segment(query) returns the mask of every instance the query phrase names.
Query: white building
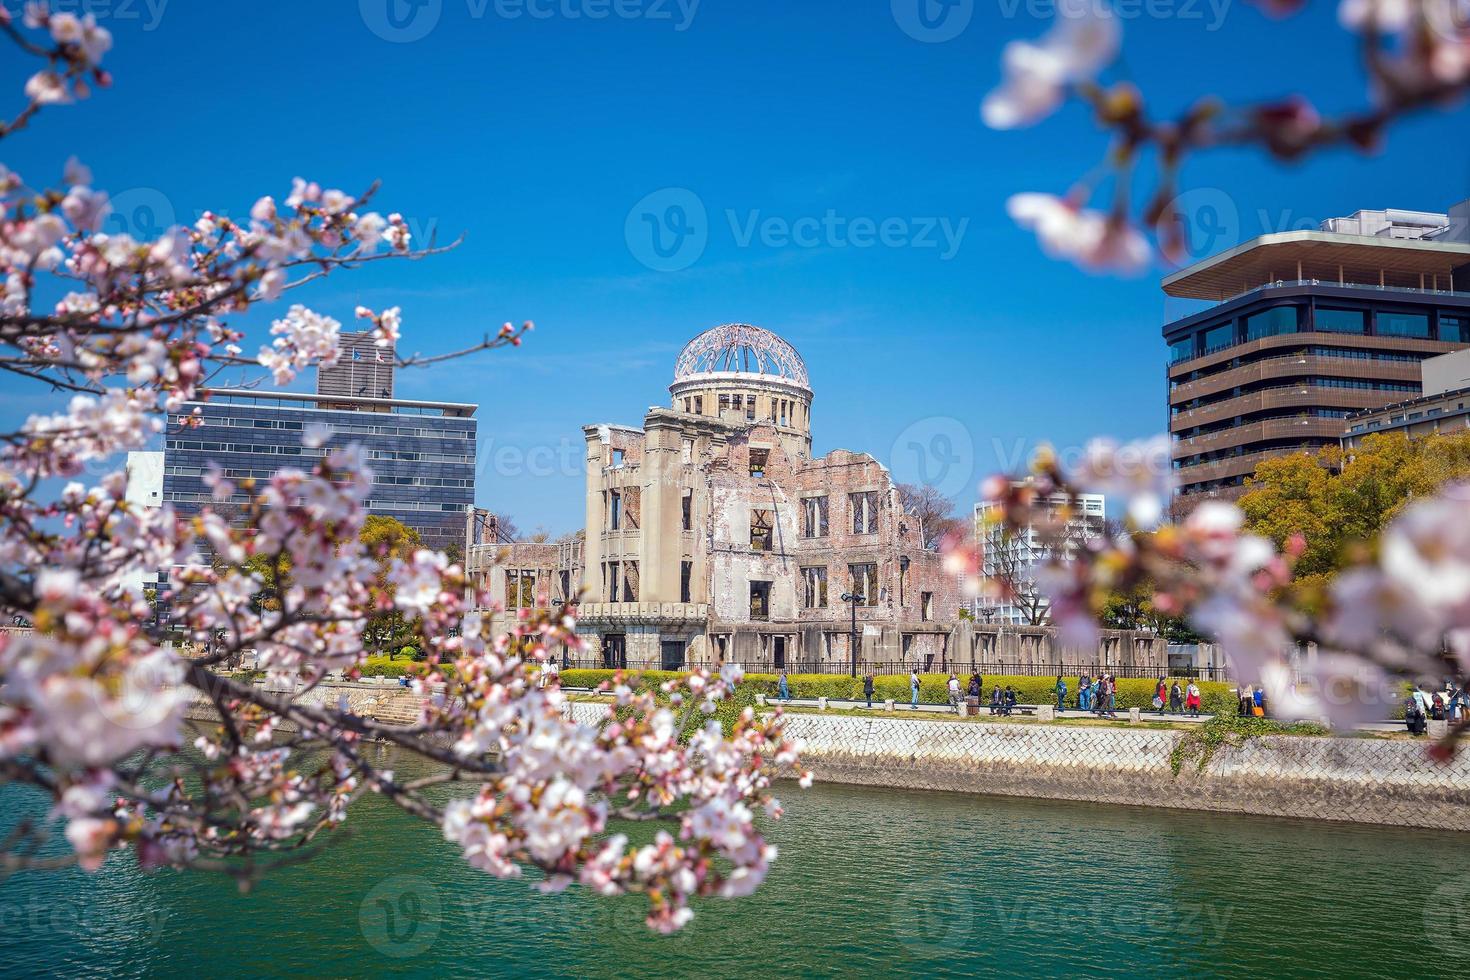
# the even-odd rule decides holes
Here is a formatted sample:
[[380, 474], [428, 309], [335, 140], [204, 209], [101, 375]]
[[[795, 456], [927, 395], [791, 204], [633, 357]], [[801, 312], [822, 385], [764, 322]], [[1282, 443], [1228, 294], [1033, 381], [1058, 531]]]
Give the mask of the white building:
[[[165, 465], [165, 454], [161, 451], [129, 451], [125, 471], [127, 480], [125, 498], [129, 504], [152, 508], [162, 506]], [[160, 593], [166, 590], [168, 583], [168, 571], [162, 571], [145, 573], [140, 569], [134, 569], [125, 584], [133, 591], [155, 590]]]
[[[974, 602], [974, 612], [978, 622], [1020, 626], [1049, 624], [1049, 603], [1038, 586], [1036, 572], [1040, 565], [1050, 558], [1052, 549], [1034, 527], [1028, 527], [1023, 534], [1007, 534], [1000, 525], [989, 520], [995, 504], [981, 503], [976, 505], [974, 513], [975, 548], [980, 560], [981, 594]], [[1104, 495], [1082, 493], [1078, 498], [1079, 512], [1067, 522], [1066, 545], [1069, 549], [1087, 538], [1102, 534], [1106, 517]], [[1048, 512], [1054, 515], [1067, 503], [1064, 494], [1048, 499]], [[1006, 591], [1007, 582], [1015, 597], [1009, 600], [997, 598]]]

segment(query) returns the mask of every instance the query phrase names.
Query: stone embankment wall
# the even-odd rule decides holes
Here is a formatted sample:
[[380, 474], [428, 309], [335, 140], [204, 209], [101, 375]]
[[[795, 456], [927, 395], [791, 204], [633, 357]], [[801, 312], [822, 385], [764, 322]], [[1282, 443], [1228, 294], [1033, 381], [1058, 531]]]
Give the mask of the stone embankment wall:
[[[321, 686], [301, 693], [295, 700], [304, 705], [329, 707], [335, 709], [343, 707], [357, 715], [387, 724], [407, 726], [417, 723], [423, 698], [409, 689], [394, 685], [333, 685]], [[205, 722], [217, 721], [218, 716], [214, 706], [206, 695], [199, 692], [185, 709], [185, 717], [191, 720]], [[284, 695], [286, 691], [274, 692]]]
[[1176, 776], [1171, 760], [1185, 732], [1147, 729], [1091, 728], [1041, 724], [991, 724], [789, 714], [786, 731], [804, 742], [803, 760], [820, 781], [1230, 812], [1470, 831], [1470, 759], [1465, 752], [1446, 765], [1429, 759], [1425, 741], [1317, 737], [1269, 736], [1216, 747], [1203, 771], [1197, 770], [1198, 755], [1183, 758]]

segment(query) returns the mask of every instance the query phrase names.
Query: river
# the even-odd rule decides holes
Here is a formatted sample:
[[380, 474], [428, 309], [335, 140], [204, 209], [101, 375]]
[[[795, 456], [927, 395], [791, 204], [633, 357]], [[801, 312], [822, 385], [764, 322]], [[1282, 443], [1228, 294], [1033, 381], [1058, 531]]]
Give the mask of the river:
[[[819, 785], [806, 791], [783, 786], [788, 813], [769, 833], [782, 852], [763, 888], [752, 899], [701, 903], [692, 926], [673, 938], [646, 932], [640, 898], [598, 900], [575, 888], [553, 897], [473, 871], [435, 831], [373, 798], [347, 821], [353, 832], [311, 863], [277, 870], [246, 895], [222, 877], [197, 873], [139, 872], [128, 854], [114, 854], [100, 872], [24, 872], [0, 884], [0, 972], [7, 976], [454, 976], [513, 975], [537, 977], [966, 974], [993, 976], [1398, 976], [1462, 974], [1470, 946], [1464, 839], [1456, 834], [1137, 808]], [[0, 792], [0, 825], [33, 806], [11, 787]], [[414, 759], [392, 759], [401, 776], [414, 772]]]

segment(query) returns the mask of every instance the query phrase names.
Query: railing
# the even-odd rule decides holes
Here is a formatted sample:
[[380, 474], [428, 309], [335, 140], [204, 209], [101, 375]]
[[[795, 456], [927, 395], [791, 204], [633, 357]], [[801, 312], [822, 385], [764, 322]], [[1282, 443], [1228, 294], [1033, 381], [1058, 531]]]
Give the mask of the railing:
[[[1230, 679], [1225, 667], [1160, 668], [1152, 666], [1093, 664], [1034, 664], [942, 660], [936, 655], [930, 663], [906, 661], [860, 662], [856, 668], [859, 675], [870, 672], [878, 676], [904, 675], [917, 668], [922, 673], [954, 673], [967, 681], [971, 674], [986, 676], [1055, 676], [1059, 674], [1071, 678], [1085, 674], [1093, 678], [1105, 673], [1121, 679], [1193, 678], [1203, 680], [1225, 681]], [[792, 674], [847, 674], [852, 670], [849, 663], [826, 663], [791, 660], [783, 667], [767, 661], [740, 663], [746, 673], [773, 674], [785, 670]], [[619, 666], [630, 671], [667, 669], [680, 670], [684, 667], [663, 668], [655, 664], [610, 664], [601, 658], [569, 658], [562, 662], [562, 669], [581, 669], [604, 670]]]
[[1206, 301], [1205, 305], [1194, 313], [1175, 318], [1172, 322], [1176, 322], [1268, 290], [1309, 286], [1350, 289], [1379, 293], [1409, 293], [1428, 296], [1451, 296], [1470, 297], [1470, 292], [1448, 289], [1437, 289], [1430, 287], [1399, 286], [1335, 281], [1318, 279], [1285, 279], [1263, 284], [1214, 302]]

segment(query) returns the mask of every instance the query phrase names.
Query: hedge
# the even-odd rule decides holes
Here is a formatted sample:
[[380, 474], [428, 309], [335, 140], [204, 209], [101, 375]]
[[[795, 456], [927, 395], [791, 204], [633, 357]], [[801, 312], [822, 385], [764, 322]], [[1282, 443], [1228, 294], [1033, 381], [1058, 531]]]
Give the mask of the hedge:
[[[840, 674], [789, 674], [788, 684], [792, 697], [858, 700], [863, 697], [863, 679]], [[1022, 704], [1055, 704], [1055, 677], [1000, 675], [982, 675], [984, 683], [982, 704], [986, 704], [994, 686], [1012, 686]], [[1151, 710], [1157, 679], [1117, 679], [1117, 707], [1119, 711], [1132, 707]], [[1233, 686], [1220, 682], [1196, 681], [1201, 690], [1202, 712], [1209, 714], [1236, 713], [1238, 702]], [[905, 705], [911, 700], [908, 675], [875, 676], [874, 701], [893, 700]], [[920, 674], [920, 702], [930, 704], [944, 704], [948, 702], [947, 684], [949, 674]], [[594, 688], [615, 674], [610, 670], [577, 669], [561, 672], [561, 683], [567, 687]], [[747, 674], [740, 688], [774, 697], [780, 688], [778, 674]], [[638, 684], [655, 685], [684, 675], [678, 672], [629, 670], [627, 674], [638, 678]], [[1064, 677], [1067, 684], [1067, 705], [1073, 708], [1077, 704], [1078, 677]], [[969, 674], [960, 675], [962, 688], [968, 688]], [[1170, 678], [1170, 683], [1177, 679], [1183, 689], [1189, 683], [1183, 678]]]

